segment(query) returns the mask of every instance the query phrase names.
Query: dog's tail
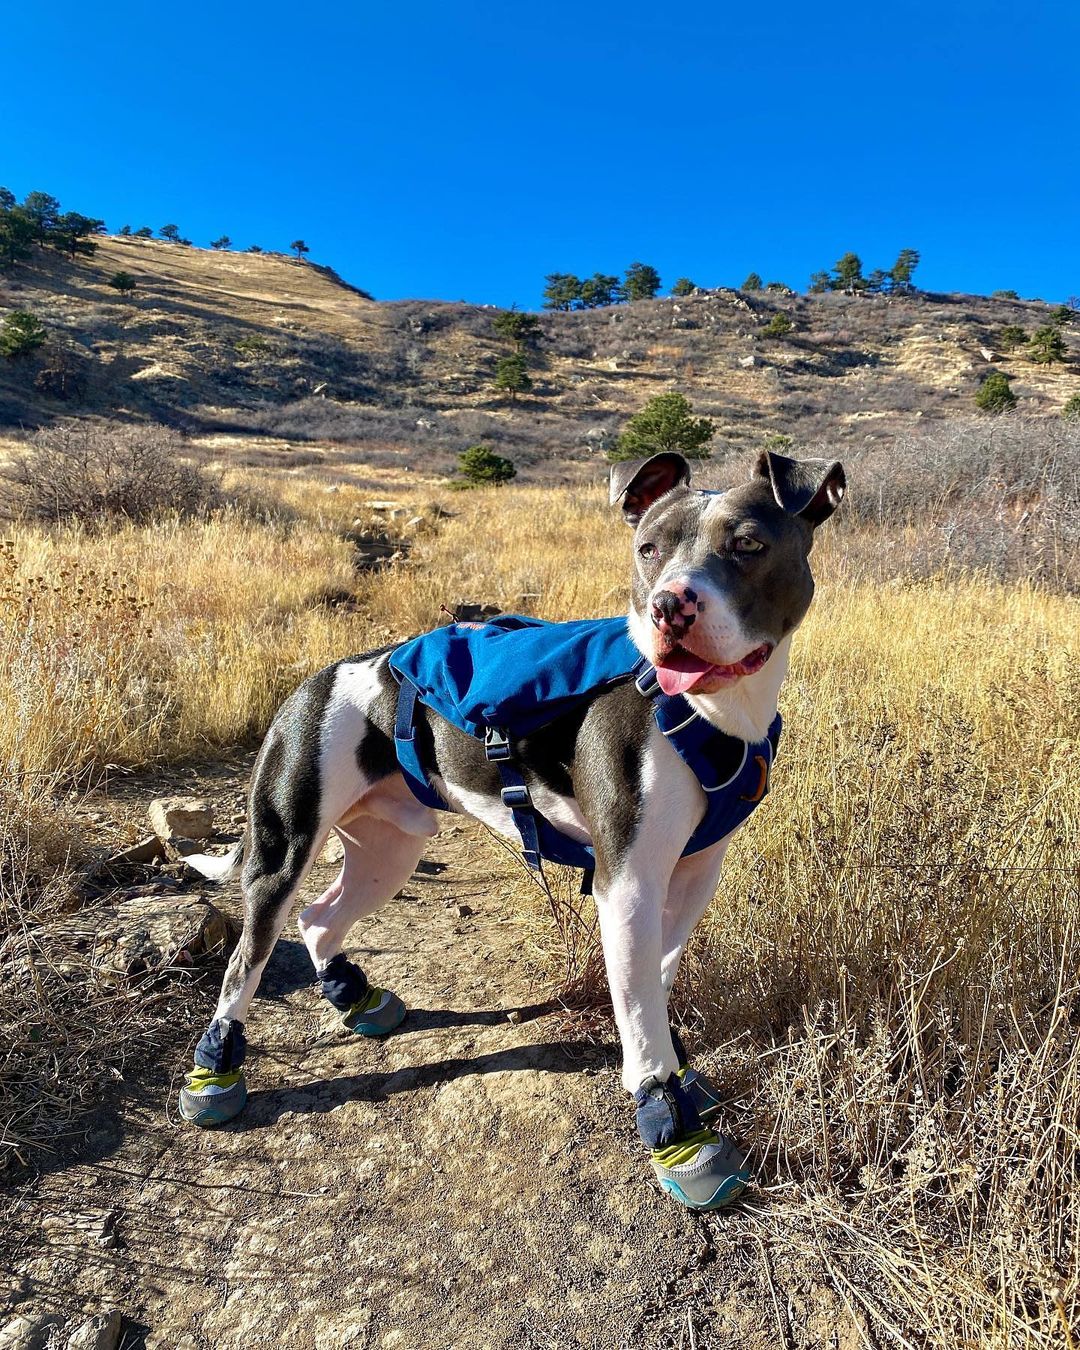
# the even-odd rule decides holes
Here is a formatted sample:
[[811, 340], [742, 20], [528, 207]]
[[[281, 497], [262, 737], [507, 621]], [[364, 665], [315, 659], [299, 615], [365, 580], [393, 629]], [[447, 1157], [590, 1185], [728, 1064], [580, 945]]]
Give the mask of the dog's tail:
[[244, 856], [245, 841], [243, 839], [224, 855], [197, 854], [185, 857], [184, 862], [208, 880], [215, 882], [221, 882], [232, 876], [240, 865]]

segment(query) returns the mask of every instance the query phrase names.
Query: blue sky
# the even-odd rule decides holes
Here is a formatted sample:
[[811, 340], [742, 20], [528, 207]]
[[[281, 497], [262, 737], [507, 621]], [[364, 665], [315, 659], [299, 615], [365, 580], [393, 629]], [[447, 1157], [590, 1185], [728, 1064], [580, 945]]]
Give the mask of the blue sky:
[[1069, 0], [897, 4], [569, 4], [558, 0], [528, 9], [487, 3], [180, 5], [51, 2], [7, 8], [0, 182], [15, 191], [50, 190], [68, 208], [105, 217], [109, 226], [175, 223], [199, 245], [224, 232], [237, 244], [283, 249], [299, 234], [320, 260], [381, 298], [425, 297], [537, 306], [546, 272], [620, 272], [635, 258], [654, 264], [668, 285], [683, 274], [704, 285], [738, 284], [750, 269], [803, 289], [810, 273], [853, 248], [868, 269], [889, 264], [905, 245], [924, 255], [916, 280], [929, 289], [981, 292], [1007, 287], [1055, 301], [1080, 291], [1080, 62], [1080, 8]]

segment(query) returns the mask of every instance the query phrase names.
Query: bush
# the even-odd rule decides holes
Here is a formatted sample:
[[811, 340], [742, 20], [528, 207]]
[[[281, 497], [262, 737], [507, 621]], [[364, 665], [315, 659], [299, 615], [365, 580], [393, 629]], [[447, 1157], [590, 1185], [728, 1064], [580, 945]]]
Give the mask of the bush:
[[1052, 323], [1036, 330], [1031, 339], [1028, 348], [1030, 359], [1039, 364], [1050, 364], [1064, 361], [1066, 354], [1066, 345], [1060, 328]]
[[109, 286], [124, 295], [128, 295], [136, 289], [137, 283], [136, 278], [126, 271], [118, 271], [108, 281]]
[[14, 455], [6, 471], [3, 504], [7, 515], [48, 522], [75, 519], [97, 524], [122, 520], [143, 523], [166, 517], [201, 518], [226, 502], [216, 483], [200, 469], [180, 461], [183, 443], [175, 433], [161, 426], [140, 427], [72, 422], [37, 432], [23, 453]]
[[497, 486], [509, 481], [516, 476], [516, 468], [510, 460], [499, 456], [483, 445], [475, 445], [468, 448], [459, 455], [458, 462], [459, 472], [468, 483], [474, 486]]
[[1080, 392], [1071, 396], [1064, 405], [1062, 411], [1062, 418], [1069, 421], [1080, 421]]
[[691, 458], [707, 458], [710, 452], [708, 444], [715, 432], [715, 425], [710, 419], [693, 417], [691, 404], [682, 394], [673, 392], [659, 395], [649, 401], [642, 410], [632, 416], [614, 448], [607, 452], [607, 458], [613, 461], [645, 457], [667, 451], [674, 451]]
[[11, 359], [17, 359], [28, 355], [46, 341], [46, 332], [39, 319], [27, 311], [15, 310], [6, 316], [0, 329], [0, 354]]
[[778, 311], [773, 315], [771, 320], [762, 330], [762, 336], [769, 337], [782, 337], [793, 331], [794, 324], [790, 317], [782, 311]]
[[1015, 350], [1026, 343], [1028, 339], [1025, 329], [1019, 325], [1011, 324], [1002, 327], [998, 335], [998, 345], [1003, 352], [1009, 352]]
[[991, 298], [998, 299], [1019, 300], [1019, 293], [1013, 289], [998, 289], [991, 292]]
[[1007, 376], [1000, 372], [991, 372], [976, 392], [975, 399], [976, 406], [984, 412], [999, 413], [1012, 410], [1018, 401], [1012, 390]]

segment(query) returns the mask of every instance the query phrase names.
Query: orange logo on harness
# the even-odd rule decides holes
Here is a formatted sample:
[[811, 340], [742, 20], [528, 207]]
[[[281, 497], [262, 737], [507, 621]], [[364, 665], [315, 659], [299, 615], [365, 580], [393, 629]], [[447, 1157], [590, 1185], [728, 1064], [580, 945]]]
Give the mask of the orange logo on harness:
[[761, 801], [767, 789], [769, 773], [769, 764], [764, 756], [758, 755], [754, 757], [760, 771], [760, 780], [756, 790], [753, 794], [743, 794], [741, 799], [753, 803], [757, 803]]

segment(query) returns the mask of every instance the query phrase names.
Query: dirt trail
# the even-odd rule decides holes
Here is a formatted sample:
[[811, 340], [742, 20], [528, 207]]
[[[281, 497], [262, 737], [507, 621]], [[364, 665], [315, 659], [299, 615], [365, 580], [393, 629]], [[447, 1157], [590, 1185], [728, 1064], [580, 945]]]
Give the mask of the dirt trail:
[[[193, 1131], [176, 1117], [175, 1092], [192, 1046], [212, 1008], [220, 967], [202, 982], [198, 1025], [179, 1028], [174, 1058], [128, 1083], [75, 1159], [26, 1183], [12, 1211], [17, 1241], [6, 1264], [22, 1314], [118, 1308], [125, 1316], [123, 1347], [407, 1347], [700, 1347], [853, 1346], [859, 1343], [838, 1302], [815, 1297], [813, 1319], [802, 1318], [788, 1293], [778, 1303], [753, 1216], [734, 1210], [706, 1218], [683, 1211], [658, 1192], [634, 1133], [632, 1113], [618, 1083], [615, 1045], [593, 1045], [533, 986], [523, 954], [524, 922], [501, 912], [463, 858], [468, 837], [455, 825], [438, 837], [404, 893], [355, 933], [351, 950], [375, 981], [398, 989], [411, 1009], [402, 1029], [383, 1044], [358, 1039], [337, 1028], [312, 984], [311, 965], [291, 923], [275, 951], [247, 1024], [251, 1049], [249, 1107], [239, 1120], [216, 1132]], [[227, 800], [242, 781], [227, 772], [198, 784], [199, 793]], [[138, 782], [121, 793], [144, 806], [155, 787]], [[236, 889], [219, 889], [223, 908], [238, 907]], [[321, 867], [312, 884], [325, 884], [333, 869]]]

